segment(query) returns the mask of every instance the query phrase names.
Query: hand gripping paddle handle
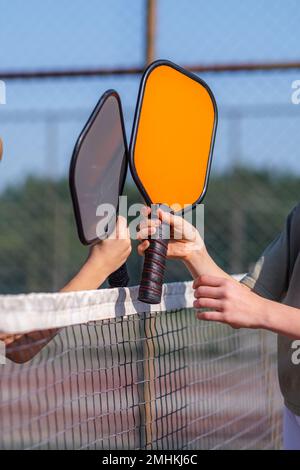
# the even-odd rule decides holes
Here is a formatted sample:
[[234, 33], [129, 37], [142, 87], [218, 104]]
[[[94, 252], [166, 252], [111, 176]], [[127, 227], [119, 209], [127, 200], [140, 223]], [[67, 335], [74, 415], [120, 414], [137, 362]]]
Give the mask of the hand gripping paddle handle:
[[150, 239], [150, 245], [145, 252], [145, 256], [142, 277], [139, 290], [138, 300], [150, 304], [157, 304], [161, 302], [162, 286], [164, 278], [167, 251], [168, 247], [168, 238], [165, 237], [164, 232], [164, 225], [162, 224], [158, 227], [156, 239]]
[[128, 284], [129, 280], [129, 276], [127, 270], [126, 263], [124, 263], [121, 267], [110, 275], [108, 279], [109, 284], [111, 288], [120, 287], [126, 287]]

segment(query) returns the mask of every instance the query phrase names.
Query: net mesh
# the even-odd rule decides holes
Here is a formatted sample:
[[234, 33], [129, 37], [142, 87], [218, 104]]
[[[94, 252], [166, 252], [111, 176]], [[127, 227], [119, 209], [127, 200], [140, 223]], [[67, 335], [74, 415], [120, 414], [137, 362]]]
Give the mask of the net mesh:
[[[233, 449], [279, 448], [281, 444], [280, 401], [276, 379], [274, 335], [254, 330], [235, 330], [219, 324], [197, 321], [191, 307], [192, 299], [191, 286], [186, 283], [165, 287], [162, 307], [144, 312], [146, 306], [136, 301], [137, 292], [133, 289], [54, 295], [6, 296], [1, 299], [0, 330], [14, 332], [7, 336], [6, 363], [1, 365], [0, 406], [0, 449]], [[79, 317], [70, 318], [69, 312], [82, 308], [85, 314], [89, 308], [95, 318], [86, 323], [75, 324]], [[30, 330], [30, 324], [45, 328], [33, 333], [23, 333], [26, 323], [22, 323], [24, 316]], [[50, 311], [54, 326], [65, 323], [62, 327], [50, 329], [45, 313]], [[115, 315], [109, 313], [112, 300], [115, 306]], [[40, 324], [34, 319], [40, 307]], [[124, 290], [125, 300], [115, 301]], [[166, 308], [173, 303], [178, 304], [180, 308]]]

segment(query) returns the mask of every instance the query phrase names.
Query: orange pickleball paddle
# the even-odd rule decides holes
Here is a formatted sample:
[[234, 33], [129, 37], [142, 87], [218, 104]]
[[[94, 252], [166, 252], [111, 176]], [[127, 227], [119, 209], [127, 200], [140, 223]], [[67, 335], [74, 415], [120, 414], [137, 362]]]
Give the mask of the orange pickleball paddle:
[[[217, 109], [214, 97], [207, 84], [195, 75], [168, 61], [156, 61], [148, 67], [142, 78], [135, 116], [130, 149], [131, 170], [134, 179], [147, 204], [166, 205], [171, 209], [176, 205], [176, 214], [182, 214], [183, 209], [192, 208], [202, 201], [206, 191], [210, 167], [217, 122]], [[160, 303], [168, 240], [160, 233], [158, 239], [150, 239], [150, 246], [146, 252], [138, 299], [148, 303]]]

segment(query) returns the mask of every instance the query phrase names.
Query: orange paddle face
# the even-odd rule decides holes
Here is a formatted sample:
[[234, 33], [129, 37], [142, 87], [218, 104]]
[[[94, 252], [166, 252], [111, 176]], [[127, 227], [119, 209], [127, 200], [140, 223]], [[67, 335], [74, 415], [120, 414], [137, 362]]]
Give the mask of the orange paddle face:
[[[158, 61], [149, 66], [143, 77], [140, 89], [130, 149], [131, 169], [135, 181], [148, 204], [166, 205], [180, 215], [182, 211], [193, 207], [203, 199], [207, 185], [217, 121], [217, 110], [215, 101], [211, 91], [203, 81], [172, 63], [164, 61]], [[145, 253], [143, 270], [138, 299], [147, 303], [155, 304], [160, 303], [168, 243], [163, 224], [157, 230], [156, 239], [151, 239], [149, 246]]]
[[[131, 161], [133, 176], [147, 203], [166, 204], [171, 207], [176, 204], [178, 213], [185, 206], [193, 206], [201, 201], [205, 194], [209, 172], [217, 119], [217, 111], [214, 98], [209, 88], [202, 80], [171, 63], [159, 61], [150, 66], [143, 77], [136, 114], [131, 145]], [[178, 203], [180, 208], [178, 212]]]

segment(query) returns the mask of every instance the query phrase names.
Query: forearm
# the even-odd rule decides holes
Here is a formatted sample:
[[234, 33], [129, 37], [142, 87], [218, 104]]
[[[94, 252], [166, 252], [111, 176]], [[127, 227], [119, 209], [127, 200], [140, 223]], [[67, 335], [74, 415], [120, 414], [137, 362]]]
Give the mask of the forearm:
[[[59, 329], [51, 329], [53, 330], [38, 331], [21, 335], [0, 335], [0, 340], [4, 341], [6, 345], [6, 356], [13, 361], [19, 363], [24, 363], [31, 359], [58, 333]], [[107, 276], [106, 270], [96, 265], [93, 261], [89, 259], [75, 277], [62, 288], [60, 292], [68, 292], [75, 291], [96, 289], [103, 283]]]
[[269, 330], [282, 335], [289, 337], [293, 339], [300, 339], [300, 309], [292, 307], [276, 302], [268, 300], [265, 300], [263, 311], [261, 312], [263, 321], [262, 322], [262, 327]]
[[102, 266], [96, 265], [93, 260], [89, 259], [87, 261], [78, 273], [62, 288], [60, 292], [68, 292], [77, 291], [98, 289], [101, 285], [105, 281], [109, 274], [106, 269]]
[[188, 258], [184, 260], [184, 263], [190, 272], [194, 279], [202, 275], [209, 275], [226, 278], [230, 278], [232, 277], [219, 267], [210, 256], [206, 249], [204, 248], [200, 251], [196, 251], [190, 254]]

